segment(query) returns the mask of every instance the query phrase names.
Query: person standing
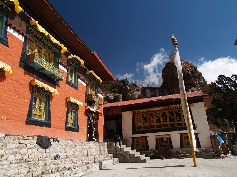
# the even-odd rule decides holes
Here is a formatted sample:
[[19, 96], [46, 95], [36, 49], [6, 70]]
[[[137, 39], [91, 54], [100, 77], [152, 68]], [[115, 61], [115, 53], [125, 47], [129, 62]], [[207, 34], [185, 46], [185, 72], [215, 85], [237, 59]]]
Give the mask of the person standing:
[[118, 142], [120, 147], [121, 147], [121, 139], [118, 133], [114, 136], [115, 145], [116, 147]]

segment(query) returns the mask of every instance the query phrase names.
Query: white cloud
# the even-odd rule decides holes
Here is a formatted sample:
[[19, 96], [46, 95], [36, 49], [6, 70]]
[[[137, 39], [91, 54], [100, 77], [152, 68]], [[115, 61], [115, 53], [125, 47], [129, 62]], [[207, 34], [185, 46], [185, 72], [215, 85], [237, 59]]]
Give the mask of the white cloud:
[[136, 66], [141, 67], [142, 72], [143, 71], [145, 79], [144, 78], [143, 85], [146, 86], [159, 86], [161, 85], [163, 80], [162, 79], [162, 70], [165, 64], [165, 63], [169, 61], [169, 58], [167, 54], [164, 50], [165, 49], [160, 49], [160, 52], [152, 56], [150, 63], [139, 63], [141, 64]]
[[232, 58], [228, 56], [229, 57], [224, 57], [218, 58], [212, 61], [207, 61], [203, 58], [202, 57], [199, 61], [203, 62], [197, 66], [197, 69], [200, 71], [207, 82], [209, 84], [215, 81], [219, 75], [231, 76], [233, 74], [237, 74], [237, 60], [236, 58]]
[[126, 73], [122, 75], [118, 75], [115, 77], [119, 80], [126, 79], [130, 82], [134, 81], [133, 80], [133, 77], [134, 73]]
[[165, 51], [161, 48], [159, 53], [154, 54], [150, 60], [149, 63], [138, 62], [136, 65], [136, 69], [137, 73], [142, 74], [143, 74], [144, 80], [133, 80], [134, 73], [131, 74], [127, 73], [123, 75], [117, 75], [117, 79], [119, 79], [119, 80], [127, 78], [130, 81], [128, 82], [132, 82], [138, 85], [139, 86], [150, 86], [157, 87], [161, 85], [163, 80], [162, 79], [162, 70], [167, 62], [169, 61], [169, 57]]

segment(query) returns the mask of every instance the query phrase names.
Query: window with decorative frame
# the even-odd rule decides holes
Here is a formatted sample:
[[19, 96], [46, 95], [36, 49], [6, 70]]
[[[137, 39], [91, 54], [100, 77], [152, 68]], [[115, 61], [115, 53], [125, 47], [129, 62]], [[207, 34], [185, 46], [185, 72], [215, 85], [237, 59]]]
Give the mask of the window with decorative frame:
[[0, 8], [0, 35], [2, 38], [4, 25], [5, 19], [4, 21], [5, 15], [5, 9], [1, 7]]
[[65, 49], [61, 46], [64, 46], [54, 39], [45, 29], [44, 29], [35, 21], [31, 19], [30, 22], [27, 26], [29, 38], [28, 37], [25, 43], [26, 47], [26, 55], [25, 64], [30, 66], [34, 68], [39, 72], [44, 74], [48, 77], [51, 78], [56, 81], [63, 80], [64, 76], [63, 77], [63, 72], [59, 70], [59, 63], [60, 49], [62, 54], [66, 49]]
[[5, 44], [3, 45], [7, 45], [7, 41], [6, 28], [5, 24], [6, 18], [6, 8], [0, 7], [0, 43]]
[[189, 134], [185, 133], [187, 134], [181, 134], [182, 138], [183, 147], [186, 148], [191, 148], [191, 144], [189, 138]]
[[93, 70], [87, 70], [86, 72], [87, 78], [86, 76], [87, 81], [86, 88], [86, 100], [89, 105], [90, 105], [96, 102], [97, 99], [98, 101], [98, 85], [102, 83], [102, 81], [99, 76], [97, 76]]
[[79, 106], [82, 106], [83, 104], [83, 103], [74, 98], [70, 97], [68, 97], [66, 101], [67, 101], [67, 108], [66, 117], [65, 128], [68, 132], [69, 131], [79, 132], [78, 113]]
[[46, 46], [32, 35], [30, 35], [28, 41], [28, 48], [27, 52], [28, 56], [30, 54], [35, 54], [33, 53], [37, 52], [39, 57], [44, 60], [51, 64], [51, 65], [56, 66], [56, 61], [55, 63], [56, 58], [55, 57], [57, 56], [57, 52], [54, 51], [47, 46]]
[[37, 86], [33, 86], [31, 100], [31, 105], [28, 116], [27, 121], [28, 124], [50, 127], [50, 92], [46, 90], [43, 88]]
[[66, 125], [66, 130], [73, 131], [79, 131], [78, 118], [78, 105], [74, 103], [73, 103], [70, 101], [68, 101], [67, 104], [67, 110]]
[[137, 151], [146, 150], [148, 149], [147, 141], [147, 137], [143, 136], [144, 137], [133, 137], [133, 149], [136, 149]]
[[165, 107], [161, 107], [157, 110], [149, 110], [141, 112], [134, 112], [134, 119], [135, 131], [144, 131], [149, 130], [167, 129], [186, 128], [184, 117], [182, 112], [182, 108], [180, 106], [175, 108]]
[[88, 82], [86, 86], [86, 90], [87, 94], [86, 92], [87, 98], [87, 100], [94, 100], [94, 99], [97, 95], [96, 87], [96, 83], [95, 83], [90, 79], [88, 79]]
[[[189, 138], [189, 134], [187, 133], [184, 133], [180, 134], [180, 148], [191, 148], [191, 142]], [[196, 147], [198, 148], [200, 147], [199, 143], [200, 144], [199, 140], [198, 135], [199, 134], [195, 133], [194, 134], [196, 145]]]
[[51, 123], [50, 104], [50, 100], [52, 93], [58, 94], [58, 91], [54, 88], [36, 79], [34, 79], [30, 82], [32, 86], [32, 91], [29, 109], [28, 112], [27, 121], [26, 119], [26, 124], [33, 125], [48, 127], [51, 127]]
[[75, 88], [76, 89], [78, 89], [78, 81], [77, 68], [74, 66], [70, 65], [68, 68], [67, 75], [67, 84]]

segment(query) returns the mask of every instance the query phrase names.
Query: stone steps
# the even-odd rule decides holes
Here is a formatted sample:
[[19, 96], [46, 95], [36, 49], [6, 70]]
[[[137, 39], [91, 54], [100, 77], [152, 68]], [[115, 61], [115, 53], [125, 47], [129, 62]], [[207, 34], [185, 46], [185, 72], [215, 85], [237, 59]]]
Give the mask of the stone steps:
[[[36, 151], [32, 152], [29, 153], [29, 149], [27, 152], [27, 149], [15, 149], [14, 151], [12, 148], [12, 151], [5, 152], [4, 154], [0, 154], [0, 165], [9, 164], [14, 164], [18, 163], [31, 162], [41, 160], [49, 160], [54, 159], [55, 153], [46, 153], [44, 149], [40, 149]], [[94, 154], [96, 155], [91, 155], [95, 157], [95, 162], [100, 161], [103, 159], [113, 158], [113, 155], [111, 154]], [[83, 158], [88, 156], [89, 155], [77, 154], [71, 154], [59, 153], [61, 158], [74, 158], [76, 155], [79, 159], [81, 157]], [[43, 151], [38, 151], [41, 150]], [[24, 150], [24, 152], [22, 151]], [[86, 154], [88, 154], [87, 152]]]
[[119, 162], [122, 163], [145, 163], [150, 160], [150, 158], [140, 154], [140, 153], [135, 150], [133, 150], [129, 147], [124, 146], [126, 145], [121, 145], [121, 147], [117, 146], [112, 142], [108, 142], [108, 153], [112, 153], [115, 158], [119, 158]]
[[13, 176], [23, 174], [34, 174], [34, 176], [41, 175], [48, 175], [56, 173], [62, 173], [62, 172], [66, 173], [66, 171], [72, 171], [75, 169], [84, 169], [84, 167], [90, 167], [90, 165], [94, 168], [94, 164], [95, 164], [100, 168], [106, 168], [112, 165], [119, 163], [118, 159], [114, 159], [112, 154], [105, 154], [107, 155], [92, 156], [86, 157], [82, 157], [66, 158], [58, 160], [48, 160], [50, 159], [45, 160], [29, 162], [11, 164], [1, 165], [0, 168], [0, 176]]
[[[117, 158], [113, 158], [113, 154], [108, 154], [107, 143], [89, 142], [76, 141], [68, 140], [60, 140], [60, 142], [54, 142], [51, 140], [52, 145], [47, 149], [43, 149], [36, 144], [37, 137], [18, 136], [0, 136], [0, 176], [8, 177], [14, 177], [51, 176], [79, 176], [94, 172], [100, 169], [106, 168], [112, 165], [119, 163], [119, 161]], [[57, 154], [61, 155], [59, 160], [55, 160], [54, 157]]]

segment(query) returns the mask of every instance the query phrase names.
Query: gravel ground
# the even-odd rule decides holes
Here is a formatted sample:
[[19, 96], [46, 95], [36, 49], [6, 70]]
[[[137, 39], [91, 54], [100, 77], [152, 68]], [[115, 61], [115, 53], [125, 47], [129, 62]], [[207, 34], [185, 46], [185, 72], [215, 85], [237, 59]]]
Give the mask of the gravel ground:
[[156, 176], [163, 177], [237, 177], [237, 156], [227, 157], [229, 158], [219, 159], [207, 159], [197, 158], [197, 167], [194, 167], [193, 158], [177, 159], [166, 159], [162, 160], [158, 159], [153, 159], [146, 163], [120, 163], [112, 166], [106, 169], [99, 170], [99, 171], [85, 176], [88, 177], [115, 177], [119, 176], [124, 177], [158, 177]]

